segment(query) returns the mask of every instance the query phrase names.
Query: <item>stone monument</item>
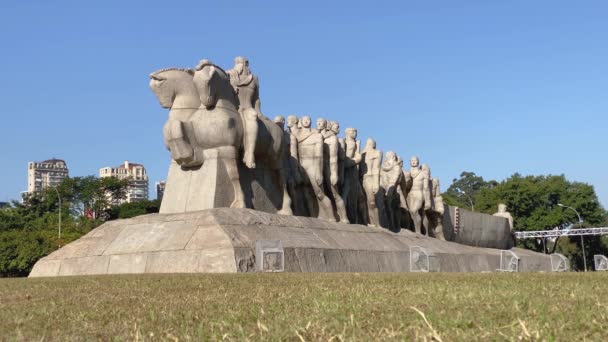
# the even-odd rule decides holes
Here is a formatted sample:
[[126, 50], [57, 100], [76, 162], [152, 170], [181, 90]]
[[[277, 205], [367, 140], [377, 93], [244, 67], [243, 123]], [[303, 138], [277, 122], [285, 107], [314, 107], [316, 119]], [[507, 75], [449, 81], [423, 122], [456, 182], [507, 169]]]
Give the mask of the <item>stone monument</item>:
[[[434, 257], [442, 271], [492, 271], [499, 267], [501, 249], [511, 248], [513, 219], [502, 203], [496, 216], [469, 212], [444, 205], [440, 194], [439, 181], [432, 178], [428, 166], [420, 167], [418, 157], [411, 157], [409, 171], [403, 170], [403, 161], [390, 150], [385, 157], [370, 137], [361, 153], [356, 129], [347, 128], [343, 138], [338, 137], [341, 129], [339, 123], [318, 118], [316, 129], [311, 129], [311, 116], [278, 115], [271, 121], [261, 111], [259, 79], [251, 72], [247, 58], [236, 57], [232, 69], [226, 71], [205, 58], [193, 68], [175, 68], [161, 69], [151, 74], [149, 85], [162, 107], [169, 109], [168, 119], [161, 131], [171, 158], [165, 191], [159, 213], [126, 220], [116, 220], [105, 223], [78, 240], [41, 259], [35, 266], [30, 276], [138, 273], [290, 271], [297, 272], [325, 271], [377, 271], [382, 272], [411, 271], [412, 249]], [[522, 260], [521, 270], [550, 270], [550, 257], [531, 252], [514, 249]]]

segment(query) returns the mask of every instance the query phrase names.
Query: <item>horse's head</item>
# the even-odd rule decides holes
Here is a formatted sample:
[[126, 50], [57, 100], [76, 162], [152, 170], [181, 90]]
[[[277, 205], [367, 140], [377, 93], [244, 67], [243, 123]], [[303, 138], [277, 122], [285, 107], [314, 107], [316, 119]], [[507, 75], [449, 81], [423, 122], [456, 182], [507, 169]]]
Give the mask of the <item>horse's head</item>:
[[195, 91], [192, 80], [193, 79], [194, 71], [190, 69], [169, 68], [167, 69], [162, 69], [150, 74], [150, 87], [157, 97], [160, 103], [163, 108], [170, 108], [172, 107], [177, 96], [181, 93], [193, 94]]
[[195, 69], [194, 80], [200, 98], [201, 104], [208, 108], [214, 107], [217, 103], [219, 99], [223, 99], [228, 100], [234, 104], [235, 102], [235, 97], [234, 90], [230, 84], [230, 79], [227, 73], [221, 68], [208, 60], [201, 60]]

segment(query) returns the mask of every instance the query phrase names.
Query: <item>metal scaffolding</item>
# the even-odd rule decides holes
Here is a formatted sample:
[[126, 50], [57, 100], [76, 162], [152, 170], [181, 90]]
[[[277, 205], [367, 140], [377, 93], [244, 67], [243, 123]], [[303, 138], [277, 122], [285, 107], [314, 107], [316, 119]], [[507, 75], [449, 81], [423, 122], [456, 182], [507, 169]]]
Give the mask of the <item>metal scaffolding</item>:
[[597, 228], [591, 228], [569, 229], [555, 230], [533, 231], [521, 231], [515, 232], [515, 236], [517, 239], [536, 238], [548, 238], [564, 236], [577, 236], [600, 235], [608, 235], [608, 227], [601, 227]]

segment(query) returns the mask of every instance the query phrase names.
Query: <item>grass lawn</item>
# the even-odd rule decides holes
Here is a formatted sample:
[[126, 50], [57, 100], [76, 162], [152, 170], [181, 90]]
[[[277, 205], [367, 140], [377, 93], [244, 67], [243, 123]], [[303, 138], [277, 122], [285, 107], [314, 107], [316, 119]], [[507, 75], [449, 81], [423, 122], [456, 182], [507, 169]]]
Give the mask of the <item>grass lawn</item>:
[[0, 339], [5, 340], [228, 340], [388, 340], [507, 340], [608, 340], [608, 273], [519, 274], [308, 274], [230, 274], [109, 276], [21, 279], [0, 279]]

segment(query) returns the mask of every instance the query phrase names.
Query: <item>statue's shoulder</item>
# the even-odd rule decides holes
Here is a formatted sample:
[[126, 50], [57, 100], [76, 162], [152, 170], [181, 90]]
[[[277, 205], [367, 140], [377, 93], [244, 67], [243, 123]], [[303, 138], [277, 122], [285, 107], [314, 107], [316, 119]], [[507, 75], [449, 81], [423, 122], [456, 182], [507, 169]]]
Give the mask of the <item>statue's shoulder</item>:
[[311, 140], [316, 138], [314, 137], [318, 137], [321, 141], [322, 140], [322, 136], [317, 132], [300, 130], [297, 133], [296, 137], [298, 142], [302, 142], [306, 140]]

